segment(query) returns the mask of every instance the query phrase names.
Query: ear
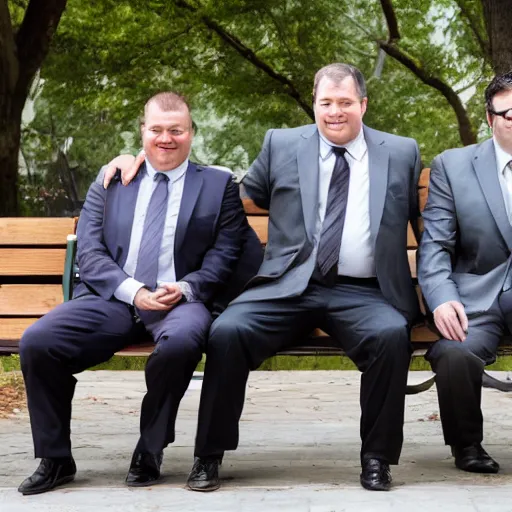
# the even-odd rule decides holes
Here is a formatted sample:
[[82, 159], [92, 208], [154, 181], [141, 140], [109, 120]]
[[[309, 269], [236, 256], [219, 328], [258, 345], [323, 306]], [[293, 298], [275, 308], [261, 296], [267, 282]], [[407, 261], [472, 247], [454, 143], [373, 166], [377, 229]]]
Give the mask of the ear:
[[364, 97], [361, 102], [362, 117], [364, 115], [367, 109], [368, 99], [367, 97]]
[[492, 131], [493, 126], [492, 119], [492, 118], [491, 114], [487, 111], [486, 112], [486, 117], [488, 124]]
[[140, 131], [141, 137], [143, 136], [145, 128], [145, 124], [143, 123], [141, 123], [140, 126]]

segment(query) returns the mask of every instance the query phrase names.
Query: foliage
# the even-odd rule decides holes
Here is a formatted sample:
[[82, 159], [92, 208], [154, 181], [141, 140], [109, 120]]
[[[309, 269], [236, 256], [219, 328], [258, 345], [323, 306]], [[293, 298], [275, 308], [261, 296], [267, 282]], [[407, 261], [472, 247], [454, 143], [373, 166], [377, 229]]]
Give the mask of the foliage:
[[[71, 0], [63, 17], [52, 50], [41, 72], [44, 88], [36, 106], [37, 116], [23, 135], [23, 148], [27, 148], [31, 137], [40, 138], [32, 155], [40, 172], [46, 172], [57, 147], [62, 147], [71, 136], [73, 141], [66, 158], [76, 165], [80, 198], [100, 166], [120, 152], [135, 152], [139, 146], [138, 117], [147, 98], [161, 89], [174, 89], [185, 93], [192, 101], [198, 131], [192, 157], [200, 162], [226, 165], [242, 173], [258, 153], [265, 131], [272, 127], [287, 127], [311, 122], [311, 90], [315, 72], [321, 66], [334, 61], [351, 62], [360, 68], [368, 79], [370, 106], [365, 119], [369, 126], [418, 139], [426, 165], [440, 151], [460, 144], [458, 121], [450, 104], [436, 89], [420, 81], [412, 71], [387, 55], [382, 71], [378, 71], [379, 43], [388, 39], [388, 27], [379, 0], [286, 0], [280, 3], [269, 0], [169, 0]], [[392, 3], [400, 31], [399, 49], [430, 76], [435, 76], [462, 95], [474, 131], [485, 137], [482, 88], [492, 73], [467, 15], [483, 18], [476, 1], [430, 0], [420, 2], [396, 0]]]

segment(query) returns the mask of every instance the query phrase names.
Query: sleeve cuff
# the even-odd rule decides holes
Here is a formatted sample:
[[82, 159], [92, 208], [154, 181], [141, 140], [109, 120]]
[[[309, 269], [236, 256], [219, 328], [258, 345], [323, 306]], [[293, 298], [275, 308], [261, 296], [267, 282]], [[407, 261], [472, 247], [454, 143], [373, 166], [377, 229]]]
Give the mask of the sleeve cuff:
[[144, 287], [144, 284], [130, 277], [124, 280], [117, 288], [114, 293], [115, 298], [119, 300], [128, 304], [133, 305], [133, 303], [135, 296], [140, 289]]
[[195, 298], [194, 294], [191, 287], [189, 283], [184, 281], [179, 281], [177, 283], [181, 290], [183, 296], [187, 302], [193, 302]]

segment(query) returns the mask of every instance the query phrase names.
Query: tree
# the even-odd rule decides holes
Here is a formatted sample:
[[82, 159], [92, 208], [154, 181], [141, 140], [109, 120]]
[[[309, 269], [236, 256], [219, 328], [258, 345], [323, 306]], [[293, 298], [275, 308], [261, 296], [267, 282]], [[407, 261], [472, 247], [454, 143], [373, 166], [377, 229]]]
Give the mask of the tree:
[[[202, 162], [224, 164], [242, 172], [258, 152], [266, 128], [312, 123], [311, 91], [314, 72], [322, 65], [336, 61], [351, 62], [360, 68], [368, 79], [370, 106], [365, 118], [369, 126], [418, 139], [425, 163], [445, 148], [472, 143], [489, 134], [485, 126], [482, 93], [493, 72], [505, 69], [512, 59], [512, 43], [500, 32], [511, 15], [504, 0], [426, 0], [418, 3], [407, 0], [236, 0], [116, 0], [73, 0], [69, 5], [41, 74], [45, 81], [41, 113], [31, 127], [30, 136], [46, 137], [51, 123], [54, 148], [72, 136], [74, 141], [69, 155], [84, 177], [88, 168], [92, 174], [120, 149], [126, 150], [127, 133], [137, 148], [139, 109], [146, 99], [157, 90], [173, 88], [185, 92], [194, 102], [199, 142], [194, 157]], [[83, 193], [91, 175], [78, 182], [79, 195]]]
[[[0, 0], [0, 216], [10, 216], [17, 215], [19, 211], [17, 196], [18, 159], [20, 140], [21, 114], [34, 76], [40, 67], [49, 50], [50, 44], [66, 4], [66, 0], [30, 0], [27, 5], [21, 1], [12, 3], [13, 18], [6, 0]], [[18, 17], [23, 19], [17, 27], [16, 22]]]

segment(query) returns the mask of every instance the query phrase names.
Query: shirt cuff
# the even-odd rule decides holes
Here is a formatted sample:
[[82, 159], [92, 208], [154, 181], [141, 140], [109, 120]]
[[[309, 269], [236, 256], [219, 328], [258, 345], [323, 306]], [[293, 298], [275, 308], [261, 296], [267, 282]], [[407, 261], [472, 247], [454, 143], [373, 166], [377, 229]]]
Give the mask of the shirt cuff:
[[135, 296], [140, 289], [144, 287], [144, 284], [130, 277], [122, 282], [114, 292], [114, 296], [119, 300], [128, 304], [133, 305], [134, 300]]
[[184, 281], [180, 281], [176, 283], [180, 288], [183, 296], [186, 300], [188, 302], [193, 302], [195, 297], [191, 287], [189, 283]]

